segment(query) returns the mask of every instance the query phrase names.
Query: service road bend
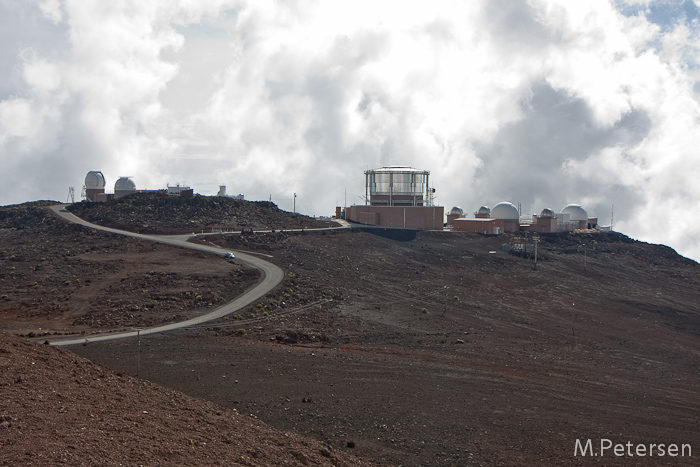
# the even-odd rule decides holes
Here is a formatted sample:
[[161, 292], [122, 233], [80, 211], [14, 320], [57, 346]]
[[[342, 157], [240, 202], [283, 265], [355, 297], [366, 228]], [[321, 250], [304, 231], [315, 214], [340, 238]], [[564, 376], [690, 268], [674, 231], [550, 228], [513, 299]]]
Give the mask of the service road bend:
[[574, 457], [624, 457], [659, 458], [692, 457], [692, 448], [690, 444], [684, 443], [646, 443], [618, 442], [608, 439], [592, 440], [594, 439], [576, 439], [574, 447]]

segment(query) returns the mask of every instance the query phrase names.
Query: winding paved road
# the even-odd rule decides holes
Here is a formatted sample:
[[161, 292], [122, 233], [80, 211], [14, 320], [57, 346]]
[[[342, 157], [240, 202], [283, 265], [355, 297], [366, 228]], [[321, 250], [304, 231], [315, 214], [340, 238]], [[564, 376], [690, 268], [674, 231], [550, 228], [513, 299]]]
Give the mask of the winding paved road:
[[[204, 315], [184, 321], [175, 323], [132, 331], [97, 335], [75, 339], [49, 339], [49, 344], [63, 346], [82, 344], [87, 341], [94, 342], [133, 337], [138, 333], [145, 335], [164, 332], [191, 326], [217, 319], [233, 313], [243, 308], [266, 294], [278, 285], [284, 279], [284, 272], [277, 266], [262, 259], [240, 252], [236, 252], [236, 260], [261, 271], [261, 279], [256, 285], [233, 300]], [[145, 235], [106, 227], [90, 223], [64, 210], [66, 205], [57, 205], [50, 208], [59, 216], [71, 222], [95, 229], [150, 241], [207, 252], [221, 256], [227, 250], [217, 247], [198, 244], [187, 242], [191, 235]]]

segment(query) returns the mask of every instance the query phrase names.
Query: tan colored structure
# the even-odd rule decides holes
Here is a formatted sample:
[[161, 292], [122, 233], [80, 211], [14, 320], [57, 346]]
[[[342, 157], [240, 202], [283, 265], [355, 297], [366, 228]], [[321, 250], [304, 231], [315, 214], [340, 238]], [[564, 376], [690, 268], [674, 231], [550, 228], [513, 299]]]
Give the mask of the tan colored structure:
[[368, 225], [395, 228], [407, 228], [416, 229], [439, 230], [443, 229], [444, 208], [441, 206], [429, 206], [425, 207], [421, 206], [410, 206], [406, 207], [398, 206], [362, 206], [355, 205], [346, 208], [346, 220]]
[[463, 218], [465, 217], [464, 212], [460, 207], [456, 206], [454, 206], [447, 215], [447, 223], [446, 221], [447, 228], [452, 228], [455, 219]]
[[461, 232], [470, 232], [488, 235], [497, 235], [503, 233], [503, 226], [501, 222], [500, 225], [497, 219], [486, 219], [482, 218], [474, 219], [461, 218], [453, 220], [453, 230]]
[[547, 208], [543, 210], [539, 216], [533, 216], [531, 223], [520, 224], [519, 213], [512, 203], [502, 202], [497, 205], [491, 210], [483, 206], [475, 214], [475, 219], [454, 219], [453, 224], [453, 230], [479, 233], [489, 235], [496, 235], [509, 232], [526, 231], [545, 233], [570, 232], [575, 230], [592, 229], [597, 229], [597, 218], [589, 218], [585, 210], [580, 205], [569, 205], [564, 208], [561, 213], [556, 213], [552, 210]]
[[458, 231], [479, 233], [487, 235], [498, 235], [507, 232], [514, 232], [518, 231], [520, 226], [517, 221], [501, 219], [483, 219], [485, 218], [471, 219], [463, 218], [461, 219], [455, 219], [453, 226], [453, 231]]
[[598, 222], [597, 218], [589, 218], [587, 213], [581, 206], [572, 204], [563, 208], [561, 213], [556, 214], [551, 209], [545, 208], [539, 216], [533, 216], [533, 221], [531, 224], [522, 226], [522, 230], [529, 231], [546, 233], [565, 232], [569, 232], [577, 230], [594, 229], [598, 227]]
[[454, 220], [464, 218], [464, 215], [462, 214], [447, 214], [447, 222], [446, 222], [448, 227], [454, 225]]
[[365, 171], [366, 187], [366, 205], [356, 205], [345, 208], [345, 220], [362, 224], [393, 228], [403, 228], [437, 230], [443, 230], [444, 207], [433, 206], [431, 195], [434, 190], [430, 188], [428, 182], [429, 172], [404, 166], [392, 166]]

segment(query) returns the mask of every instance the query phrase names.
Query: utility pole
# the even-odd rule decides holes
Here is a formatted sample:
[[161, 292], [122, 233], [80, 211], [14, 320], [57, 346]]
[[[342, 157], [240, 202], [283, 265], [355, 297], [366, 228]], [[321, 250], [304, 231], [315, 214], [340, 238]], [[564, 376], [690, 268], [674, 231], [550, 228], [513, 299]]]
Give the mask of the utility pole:
[[297, 195], [298, 194], [294, 193], [293, 209], [293, 213], [296, 213], [296, 199]]
[[533, 236], [533, 241], [535, 245], [535, 250], [534, 265], [533, 270], [536, 270], [537, 262], [538, 244], [540, 240], [539, 236]]

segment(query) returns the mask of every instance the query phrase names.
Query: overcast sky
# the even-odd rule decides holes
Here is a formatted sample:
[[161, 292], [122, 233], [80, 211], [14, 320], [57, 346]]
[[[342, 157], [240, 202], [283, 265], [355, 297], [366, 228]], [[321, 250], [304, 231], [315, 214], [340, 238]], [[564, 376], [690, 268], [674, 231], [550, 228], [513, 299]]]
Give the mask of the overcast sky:
[[700, 51], [698, 5], [692, 1], [505, 0], [463, 1], [336, 1], [132, 0], [0, 0], [0, 195], [2, 205], [42, 199], [65, 201], [72, 185], [78, 198], [88, 170], [102, 170], [110, 192], [119, 176], [131, 175], [139, 188], [154, 189], [181, 182], [204, 194], [215, 194], [220, 184], [250, 200], [273, 199], [282, 209], [291, 210], [293, 193], [297, 193], [297, 211], [317, 215], [331, 215], [337, 203], [362, 203], [365, 169], [405, 164], [430, 171], [438, 205], [462, 207], [468, 213], [504, 200], [522, 204], [523, 213], [539, 213], [544, 207], [559, 211], [569, 203], [578, 203], [608, 226], [614, 204], [614, 229], [638, 239], [670, 245], [682, 254], [700, 261], [700, 217], [693, 214], [700, 206]]

